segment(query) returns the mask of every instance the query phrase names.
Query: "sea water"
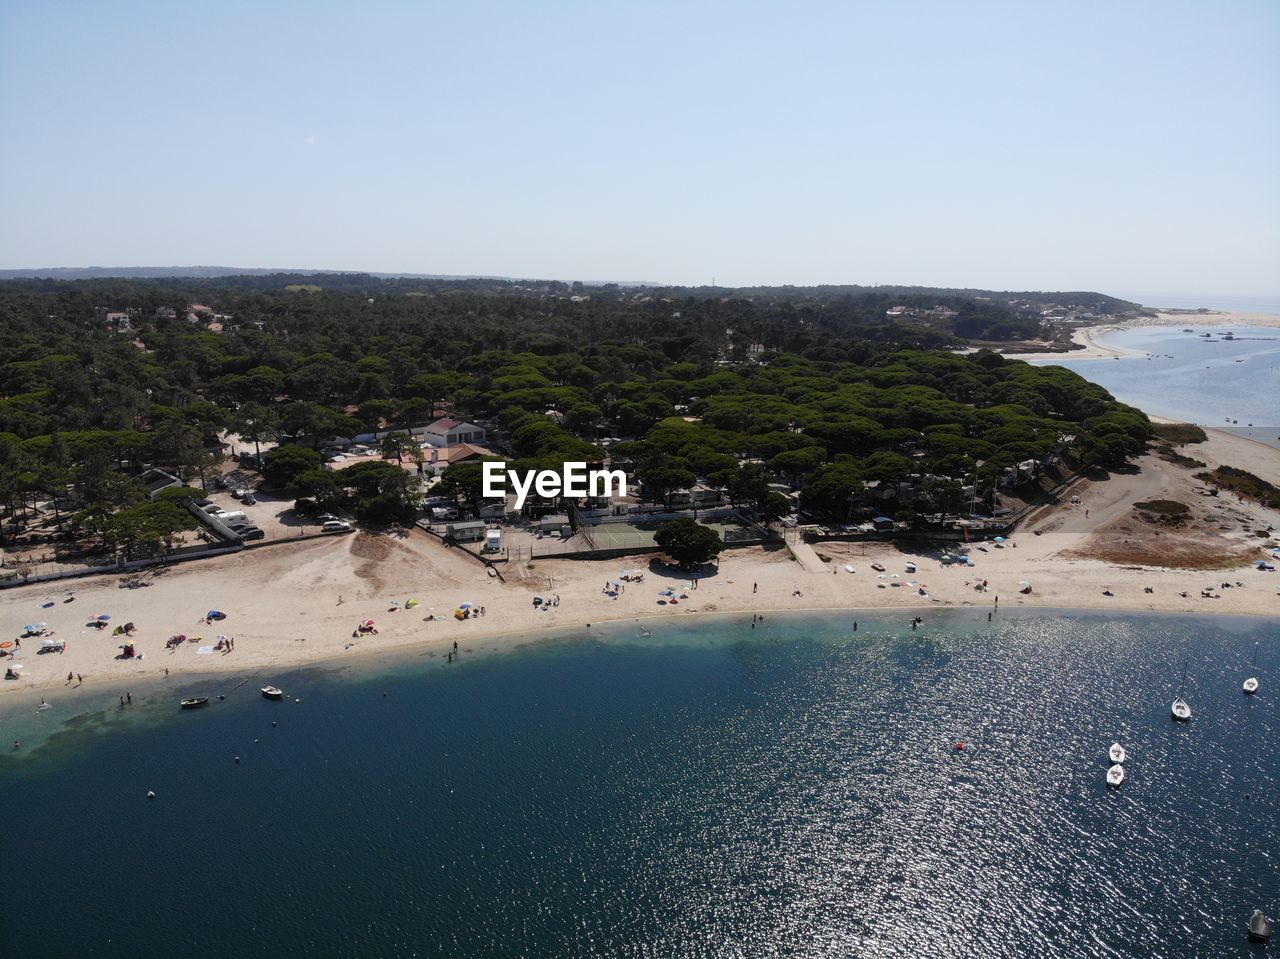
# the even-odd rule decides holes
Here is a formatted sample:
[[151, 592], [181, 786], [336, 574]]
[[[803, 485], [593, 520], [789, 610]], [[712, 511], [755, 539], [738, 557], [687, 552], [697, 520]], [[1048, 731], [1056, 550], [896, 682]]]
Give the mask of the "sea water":
[[1156, 415], [1210, 427], [1224, 428], [1277, 447], [1280, 441], [1280, 329], [1254, 328], [1232, 328], [1233, 340], [1224, 340], [1225, 327], [1198, 326], [1189, 321], [1185, 327], [1139, 327], [1102, 333], [1096, 337], [1100, 344], [1136, 352], [1137, 356], [1091, 360], [1056, 359], [1044, 362], [1064, 366], [1107, 389], [1119, 400]]
[[[1249, 955], [1243, 929], [1253, 907], [1279, 914], [1280, 732], [1277, 620], [1006, 611], [927, 611], [921, 628], [863, 613], [783, 614], [695, 617], [587, 629], [504, 653], [463, 655], [453, 664], [413, 657], [250, 677], [223, 676], [135, 694], [132, 708], [52, 689], [49, 710], [0, 706], [5, 735], [22, 730], [25, 746], [0, 762], [6, 828], [0, 875], [5, 901], [0, 954], [17, 957], [402, 957], [721, 956], [1172, 957]], [[1108, 747], [1118, 740], [1130, 753], [1123, 787], [1107, 789]], [[1170, 719], [1185, 662], [1191, 723]], [[190, 693], [228, 696], [199, 711], [178, 711], [177, 698]], [[264, 701], [256, 688], [271, 679], [288, 691], [286, 702]], [[1258, 696], [1244, 696], [1240, 683], [1251, 673], [1262, 678]]]

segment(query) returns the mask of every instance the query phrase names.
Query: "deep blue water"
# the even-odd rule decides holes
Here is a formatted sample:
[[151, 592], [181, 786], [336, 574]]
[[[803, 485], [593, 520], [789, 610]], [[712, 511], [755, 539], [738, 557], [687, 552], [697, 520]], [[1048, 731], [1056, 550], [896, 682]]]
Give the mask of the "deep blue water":
[[[1073, 370], [1106, 388], [1118, 399], [1150, 413], [1206, 426], [1229, 429], [1277, 447], [1280, 442], [1280, 329], [1234, 328], [1235, 340], [1222, 340], [1226, 327], [1199, 326], [1189, 321], [1184, 328], [1142, 327], [1099, 334], [1100, 343], [1149, 355], [1117, 359], [1049, 361]], [[1205, 332], [1213, 334], [1209, 341], [1198, 335]]]
[[[773, 616], [757, 631], [737, 617], [656, 623], [650, 640], [626, 626], [446, 665], [421, 659], [375, 664], [367, 674], [317, 669], [273, 677], [302, 703], [262, 701], [254, 681], [208, 680], [199, 689], [231, 694], [202, 712], [178, 712], [175, 689], [138, 696], [133, 710], [64, 716], [55, 690], [48, 712], [0, 715], [4, 736], [21, 730], [25, 748], [0, 762], [0, 794], [8, 825], [0, 875], [5, 901], [0, 956], [162, 958], [187, 953], [244, 957], [739, 956], [1170, 957], [1251, 955], [1242, 927], [1256, 904], [1279, 914], [1280, 733], [1280, 621], [1005, 613], [931, 613], [920, 631], [845, 614]], [[1105, 789], [1106, 748], [1117, 739], [1129, 749], [1128, 780], [1117, 793]], [[1185, 659], [1194, 721], [1175, 725], [1168, 714]], [[1254, 641], [1261, 641], [1259, 696], [1240, 692]]]

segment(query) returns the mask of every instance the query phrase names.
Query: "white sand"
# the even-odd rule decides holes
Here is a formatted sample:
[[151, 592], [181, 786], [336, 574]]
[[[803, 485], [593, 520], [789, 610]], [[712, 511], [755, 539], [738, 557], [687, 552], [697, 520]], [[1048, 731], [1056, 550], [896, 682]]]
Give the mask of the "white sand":
[[[533, 631], [621, 619], [686, 616], [699, 611], [765, 612], [786, 609], [890, 607], [906, 618], [912, 608], [971, 603], [980, 608], [1030, 606], [1280, 615], [1277, 574], [1257, 571], [1251, 565], [1211, 572], [1116, 566], [1072, 555], [1087, 551], [1095, 531], [1130, 511], [1133, 500], [1155, 495], [1172, 481], [1190, 482], [1188, 472], [1144, 457], [1142, 473], [1081, 485], [1083, 504], [1045, 508], [1004, 548], [972, 553], [978, 568], [942, 567], [935, 553], [911, 554], [885, 544], [816, 544], [817, 552], [832, 558], [831, 573], [805, 573], [786, 551], [730, 550], [722, 558], [719, 571], [675, 605], [659, 603], [658, 591], [686, 578], [648, 573], [645, 584], [628, 585], [619, 600], [606, 597], [601, 588], [626, 566], [648, 567], [648, 557], [610, 561], [537, 560], [532, 568], [506, 568], [507, 585], [492, 579], [476, 561], [416, 530], [402, 538], [361, 534], [269, 547], [172, 567], [141, 589], [122, 589], [116, 576], [14, 588], [0, 594], [5, 633], [13, 637], [24, 623], [44, 620], [69, 647], [66, 653], [38, 655], [39, 639], [24, 641], [22, 680], [0, 684], [0, 693], [63, 686], [68, 672], [85, 675], [84, 688], [73, 680], [69, 693], [170, 672], [174, 681], [207, 671], [259, 669], [264, 685], [277, 669], [334, 657], [366, 657], [380, 650], [419, 647], [442, 656], [455, 640], [464, 646], [484, 638], [513, 643]], [[1213, 451], [1254, 472], [1280, 476], [1280, 451], [1227, 434], [1213, 439]], [[100, 612], [112, 615], [112, 625], [135, 621], [141, 660], [117, 661], [119, 639], [84, 626]], [[237, 639], [234, 653], [202, 655], [195, 651], [221, 633]], [[1280, 515], [1232, 502], [1231, 509], [1247, 512], [1250, 524], [1280, 523]], [[465, 600], [487, 608], [485, 617], [457, 622], [451, 612]], [[1200, 587], [1225, 581], [1245, 583], [1213, 600], [1199, 598]], [[877, 560], [914, 586], [893, 586], [869, 568]], [[379, 636], [352, 638], [355, 625], [368, 617], [378, 622]], [[169, 652], [164, 640], [179, 632], [204, 637]], [[546, 613], [534, 610], [532, 598], [558, 594], [562, 603]], [[225, 622], [205, 626], [199, 619], [212, 607], [228, 613]], [[391, 604], [414, 596], [422, 606], [389, 613]], [[1257, 559], [1266, 556], [1262, 541], [1243, 541]], [[1204, 443], [1186, 451], [1204, 460], [1210, 451]], [[1031, 596], [1017, 592], [1022, 579], [1034, 583]], [[915, 576], [903, 572], [908, 558], [920, 566]], [[986, 578], [990, 591], [977, 593], [972, 584]], [[63, 603], [68, 586], [76, 590], [75, 602]], [[430, 611], [445, 619], [424, 622]], [[1115, 596], [1102, 595], [1109, 583]]]

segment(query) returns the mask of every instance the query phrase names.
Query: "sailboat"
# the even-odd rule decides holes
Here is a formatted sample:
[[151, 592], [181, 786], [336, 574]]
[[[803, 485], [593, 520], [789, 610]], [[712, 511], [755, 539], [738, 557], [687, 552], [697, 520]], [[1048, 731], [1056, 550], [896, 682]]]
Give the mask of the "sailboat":
[[1267, 942], [1272, 934], [1274, 921], [1259, 909], [1255, 909], [1248, 924], [1248, 936], [1251, 941], [1260, 942]]
[[1173, 718], [1178, 721], [1189, 721], [1193, 715], [1190, 707], [1183, 697], [1183, 692], [1185, 688], [1186, 670], [1186, 664], [1184, 660], [1183, 677], [1178, 696], [1174, 700], [1171, 707]]
[[1126, 761], [1127, 755], [1125, 750], [1119, 743], [1113, 743], [1109, 750], [1109, 757], [1113, 764], [1122, 764]]
[[1124, 767], [1118, 763], [1111, 766], [1108, 770], [1106, 775], [1107, 785], [1112, 788], [1119, 788], [1125, 777]]
[[[1259, 682], [1256, 676], [1251, 676], [1245, 680], [1242, 686], [1243, 690], [1246, 694], [1255, 694], [1259, 686]], [[1259, 643], [1255, 642], [1252, 666], [1256, 669], [1257, 654]]]

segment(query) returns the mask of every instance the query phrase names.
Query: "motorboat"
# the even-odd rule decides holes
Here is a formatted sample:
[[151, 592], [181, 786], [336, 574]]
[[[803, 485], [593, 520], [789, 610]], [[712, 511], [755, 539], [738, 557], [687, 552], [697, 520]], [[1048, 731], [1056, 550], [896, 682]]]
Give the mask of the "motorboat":
[[1272, 934], [1274, 926], [1274, 920], [1267, 916], [1259, 909], [1255, 909], [1249, 921], [1248, 928], [1248, 936], [1251, 941], [1264, 942], [1269, 940]]
[[877, 562], [872, 562], [874, 563], [870, 564], [872, 569], [878, 572], [885, 572], [885, 567], [881, 564]]
[[856, 573], [856, 568], [850, 564], [844, 564], [844, 570], [848, 573]]
[[181, 709], [191, 709], [200, 708], [206, 706], [209, 701], [208, 697], [196, 697], [181, 700], [180, 705]]
[[905, 563], [905, 571], [909, 574], [914, 574], [917, 570], [917, 565], [913, 562], [909, 561]]
[[264, 698], [275, 700], [282, 700], [284, 695], [282, 689], [269, 685], [261, 688], [261, 693]]
[[1127, 754], [1124, 748], [1119, 743], [1113, 743], [1109, 750], [1109, 757], [1113, 764], [1123, 764], [1127, 758]]
[[1106, 776], [1107, 785], [1112, 788], [1118, 788], [1124, 780], [1125, 776], [1124, 767], [1118, 763], [1111, 766], [1108, 770]]

